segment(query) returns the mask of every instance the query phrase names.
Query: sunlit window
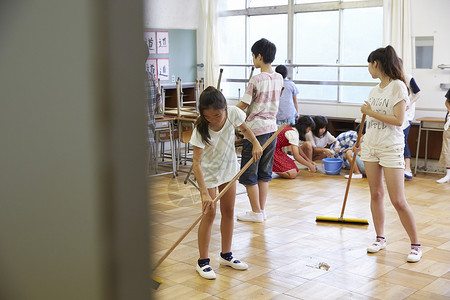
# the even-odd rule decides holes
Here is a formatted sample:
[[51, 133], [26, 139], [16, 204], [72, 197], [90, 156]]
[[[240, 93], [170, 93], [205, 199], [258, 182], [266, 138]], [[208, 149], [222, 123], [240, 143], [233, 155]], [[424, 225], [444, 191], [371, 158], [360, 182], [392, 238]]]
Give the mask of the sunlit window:
[[[277, 49], [275, 60], [272, 64], [285, 64], [287, 57], [287, 15], [283, 14], [284, 15], [275, 15], [253, 16], [249, 17], [249, 50], [254, 42], [262, 38], [265, 38], [274, 43]], [[248, 54], [251, 62], [251, 54], [250, 50]]]
[[260, 7], [271, 6], [286, 5], [288, 4], [288, 0], [249, 0], [249, 7]]
[[361, 103], [366, 100], [370, 90], [375, 84], [367, 69], [367, 57], [371, 51], [382, 46], [383, 16], [383, 0], [346, 0], [342, 1], [302, 0], [289, 1], [285, 0], [219, 0], [227, 10], [220, 16], [220, 49], [221, 65], [226, 65], [224, 73], [225, 81], [222, 85], [225, 95], [232, 98], [242, 97], [252, 61], [250, 49], [253, 43], [261, 38], [266, 38], [276, 44], [277, 52], [273, 65], [284, 64], [288, 66], [289, 76], [298, 86], [300, 93], [297, 98], [301, 101], [330, 101], [340, 103]]
[[[247, 56], [245, 44], [245, 30], [241, 30], [245, 27], [245, 22], [246, 16], [230, 16], [232, 17], [219, 18], [219, 28], [221, 33], [219, 41], [219, 56], [222, 64], [246, 64], [247, 62], [246, 58]], [[246, 85], [242, 82], [227, 82], [223, 80], [221, 86], [223, 93], [228, 97], [237, 98], [241, 97]], [[223, 79], [244, 79], [246, 78], [245, 68], [238, 68], [233, 67], [224, 69]], [[220, 30], [222, 28], [226, 28], [228, 30]]]

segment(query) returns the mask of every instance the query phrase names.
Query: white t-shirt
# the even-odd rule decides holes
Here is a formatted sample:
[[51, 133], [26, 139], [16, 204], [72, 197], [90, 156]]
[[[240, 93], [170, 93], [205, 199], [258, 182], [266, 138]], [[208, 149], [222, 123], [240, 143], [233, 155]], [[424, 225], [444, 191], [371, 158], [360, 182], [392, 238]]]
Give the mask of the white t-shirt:
[[[366, 133], [364, 137], [364, 143], [361, 144], [363, 148], [367, 147], [382, 150], [393, 148], [400, 146], [404, 147], [404, 136], [402, 126], [396, 126], [384, 123], [372, 117], [367, 116], [366, 123]], [[408, 92], [405, 84], [400, 80], [393, 80], [387, 87], [382, 88], [378, 85], [371, 90], [368, 100], [373, 111], [388, 115], [394, 115], [394, 106], [401, 101], [406, 101], [406, 105], [409, 103]]]
[[337, 140], [336, 139], [328, 130], [324, 137], [317, 137], [311, 132], [313, 131], [310, 131], [305, 135], [306, 141], [310, 141], [313, 147], [316, 148], [324, 148], [328, 145], [333, 143]]
[[245, 120], [245, 113], [240, 109], [234, 106], [228, 106], [227, 111], [227, 118], [224, 125], [220, 131], [214, 131], [209, 128], [210, 140], [210, 144], [204, 144], [199, 133], [195, 127], [193, 131], [190, 142], [193, 145], [203, 149], [203, 154], [201, 164], [201, 169], [203, 173], [206, 187], [211, 188], [219, 186], [230, 181], [239, 171], [240, 166], [238, 163], [235, 148], [235, 128], [243, 124]]
[[285, 132], [285, 136], [287, 140], [288, 140], [290, 144], [298, 146], [300, 141], [299, 140], [299, 134], [296, 128], [293, 128], [293, 130], [289, 130]]

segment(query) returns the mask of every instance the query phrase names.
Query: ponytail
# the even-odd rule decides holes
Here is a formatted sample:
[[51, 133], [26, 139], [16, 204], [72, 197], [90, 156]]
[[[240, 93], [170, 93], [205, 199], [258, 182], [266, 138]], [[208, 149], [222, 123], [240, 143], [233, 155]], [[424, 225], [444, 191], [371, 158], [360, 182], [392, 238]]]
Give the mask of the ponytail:
[[388, 47], [383, 48], [379, 48], [375, 51], [371, 52], [367, 59], [369, 63], [373, 63], [375, 60], [380, 65], [384, 73], [390, 78], [394, 80], [397, 79], [403, 81], [407, 87], [407, 85], [400, 60], [396, 53], [394, 49], [391, 45], [386, 46]]
[[209, 123], [203, 115], [203, 111], [211, 108], [219, 110], [227, 110], [227, 103], [225, 98], [221, 92], [215, 88], [211, 86], [209, 86], [202, 92], [199, 98], [199, 110], [200, 114], [195, 123], [195, 127], [201, 136], [202, 142], [205, 144], [210, 144], [210, 137], [208, 125]]

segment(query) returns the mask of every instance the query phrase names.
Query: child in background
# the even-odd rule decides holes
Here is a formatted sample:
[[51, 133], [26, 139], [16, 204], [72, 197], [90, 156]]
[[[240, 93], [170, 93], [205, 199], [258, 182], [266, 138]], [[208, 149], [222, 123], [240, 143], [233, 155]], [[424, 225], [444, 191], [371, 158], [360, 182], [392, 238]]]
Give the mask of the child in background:
[[[335, 143], [331, 145], [330, 150], [334, 153], [334, 157], [343, 159], [344, 163], [343, 168], [346, 169], [350, 169], [351, 165], [350, 166], [351, 158], [354, 154], [353, 153], [352, 148], [356, 142], [359, 128], [359, 124], [356, 131], [352, 130], [344, 132], [338, 135]], [[359, 155], [357, 155], [357, 159], [356, 164], [359, 168], [354, 168], [352, 178], [359, 179], [363, 177], [363, 172], [365, 175], [365, 170], [363, 164]], [[350, 176], [346, 175], [344, 176], [347, 178]], [[362, 130], [364, 131], [365, 126]]]
[[[196, 266], [196, 271], [205, 279], [216, 279], [215, 271], [210, 267], [210, 261], [208, 254], [212, 227], [216, 213], [216, 204], [213, 200], [216, 196], [216, 186], [220, 193], [239, 171], [239, 165], [235, 151], [234, 143], [235, 139], [235, 128], [238, 127], [244, 135], [252, 144], [252, 157], [256, 160], [262, 156], [262, 148], [253, 134], [245, 124], [245, 112], [235, 107], [227, 107], [226, 100], [222, 93], [213, 87], [209, 87], [202, 92], [199, 101], [199, 109], [200, 115], [195, 124], [190, 143], [194, 146], [193, 157], [193, 169], [201, 194], [203, 218], [201, 220], [198, 231], [198, 244], [200, 257]], [[220, 264], [228, 266], [238, 270], [244, 270], [248, 268], [247, 264], [232, 257], [231, 248], [234, 224], [234, 209], [236, 190], [236, 181], [220, 199], [222, 246], [222, 251], [219, 258]]]
[[281, 74], [284, 80], [284, 88], [280, 99], [278, 111], [276, 118], [277, 120], [277, 125], [279, 126], [285, 123], [289, 125], [293, 125], [298, 118], [298, 105], [296, 95], [298, 94], [298, 90], [295, 84], [290, 80], [286, 79], [288, 73], [288, 69], [283, 65], [279, 65], [274, 69], [277, 73]]
[[[411, 162], [410, 164], [411, 154], [410, 149], [407, 141], [409, 133], [411, 123], [414, 118], [415, 112], [415, 104], [419, 97], [420, 97], [419, 93], [420, 89], [411, 74], [405, 74], [406, 84], [409, 90], [409, 97], [410, 103], [406, 107], [406, 119], [407, 123], [405, 123], [403, 131], [404, 133], [404, 140], [405, 146], [404, 151], [405, 169], [404, 174], [405, 178], [409, 179], [413, 179], [411, 168]], [[401, 65], [403, 62], [400, 58]]]
[[284, 178], [293, 179], [298, 175], [298, 168], [295, 163], [287, 154], [283, 152], [282, 147], [291, 146], [293, 156], [295, 160], [309, 168], [310, 172], [316, 172], [316, 165], [312, 162], [306, 159], [300, 154], [298, 145], [300, 141], [299, 134], [300, 132], [304, 138], [305, 134], [315, 127], [313, 119], [308, 116], [302, 116], [297, 121], [293, 129], [289, 124], [283, 129], [277, 137], [276, 150], [275, 148], [273, 167], [273, 172]]
[[[276, 51], [275, 45], [266, 39], [262, 39], [254, 43], [251, 49], [254, 67], [261, 68], [261, 73], [252, 77], [249, 81], [247, 88], [241, 101], [236, 106], [243, 110], [247, 108], [247, 117], [246, 124], [253, 132], [262, 146], [268, 140], [277, 129], [276, 118], [280, 96], [283, 85], [283, 77], [278, 73], [273, 71], [271, 65], [275, 57]], [[247, 191], [251, 207], [251, 210], [243, 214], [237, 215], [237, 219], [242, 221], [257, 222], [263, 222], [266, 218], [264, 210], [268, 191], [269, 183], [272, 179], [273, 156], [276, 144], [275, 138], [264, 151], [261, 159], [251, 165], [240, 177], [239, 182], [245, 186]], [[241, 164], [241, 168], [252, 158], [251, 143], [246, 138], [243, 143]]]
[[445, 105], [447, 109], [447, 113], [445, 119], [444, 129], [443, 136], [442, 148], [439, 163], [446, 167], [446, 176], [438, 180], [437, 179], [437, 183], [445, 183], [450, 182], [450, 115], [449, 117], [450, 111], [450, 88], [445, 95], [446, 99]]
[[344, 166], [345, 170], [350, 168], [350, 164], [348, 160], [347, 161], [347, 156], [346, 154], [354, 145], [356, 143], [357, 137], [358, 132], [353, 130], [349, 130], [338, 135], [334, 144], [331, 145], [330, 150], [334, 153], [334, 157], [336, 158], [340, 158], [344, 160]]
[[[361, 178], [366, 174], [364, 164], [358, 152], [358, 154], [356, 154], [356, 160], [352, 176], [352, 178], [356, 179]], [[345, 155], [346, 161], [350, 164], [355, 154], [354, 152], [353, 154], [353, 148], [346, 150]], [[362, 143], [366, 130], [366, 124], [365, 122], [361, 133], [361, 138], [360, 143]], [[360, 124], [359, 123], [356, 129], [356, 133], [358, 133], [360, 128]], [[349, 178], [349, 174], [344, 176], [345, 178]], [[356, 143], [356, 140], [353, 142]]]
[[364, 141], [361, 145], [361, 157], [364, 162], [371, 195], [371, 209], [376, 235], [376, 241], [366, 249], [368, 253], [375, 253], [386, 247], [386, 241], [384, 227], [385, 214], [384, 209], [384, 197], [383, 174], [384, 176], [389, 196], [392, 204], [396, 210], [403, 226], [408, 235], [411, 242], [411, 248], [407, 258], [407, 262], [418, 262], [422, 256], [422, 250], [419, 241], [413, 212], [406, 200], [404, 189], [404, 160], [403, 156], [404, 140], [402, 126], [405, 120], [405, 113], [409, 100], [408, 93], [402, 69], [395, 51], [391, 45], [384, 48], [380, 48], [372, 52], [368, 58], [369, 65], [368, 69], [373, 79], [380, 78], [380, 83], [372, 89], [369, 95], [369, 100], [362, 105], [361, 112], [367, 115], [367, 127]]
[[318, 115], [313, 118], [315, 123], [315, 128], [314, 128], [306, 134], [306, 141], [310, 142], [312, 146], [312, 151], [306, 154], [308, 155], [309, 159], [313, 161], [320, 160], [329, 156], [333, 155], [332, 151], [326, 148], [327, 145], [330, 145], [336, 142], [336, 138], [327, 130], [328, 122], [327, 117]]

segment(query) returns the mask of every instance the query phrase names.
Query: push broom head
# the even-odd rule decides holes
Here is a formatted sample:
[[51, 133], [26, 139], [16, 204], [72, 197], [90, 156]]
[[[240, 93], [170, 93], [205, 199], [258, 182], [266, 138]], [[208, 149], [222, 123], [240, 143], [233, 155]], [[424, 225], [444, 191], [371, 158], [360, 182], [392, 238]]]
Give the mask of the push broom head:
[[156, 290], [157, 289], [158, 289], [160, 285], [163, 281], [161, 278], [154, 276], [152, 276], [150, 284], [152, 288]]
[[367, 225], [369, 224], [367, 220], [365, 219], [361, 219], [343, 218], [329, 217], [317, 216], [316, 218], [316, 222], [325, 222], [340, 223], [344, 223], [362, 225]]

